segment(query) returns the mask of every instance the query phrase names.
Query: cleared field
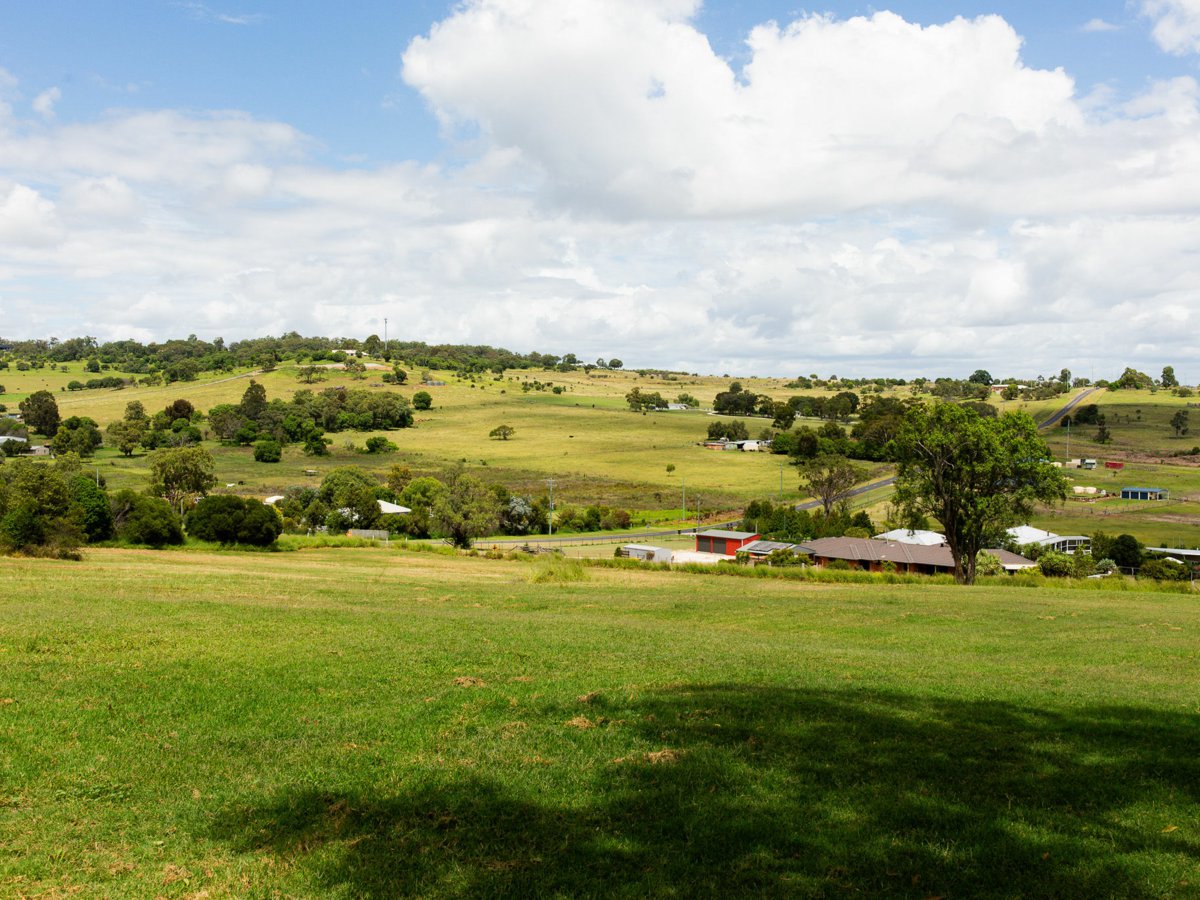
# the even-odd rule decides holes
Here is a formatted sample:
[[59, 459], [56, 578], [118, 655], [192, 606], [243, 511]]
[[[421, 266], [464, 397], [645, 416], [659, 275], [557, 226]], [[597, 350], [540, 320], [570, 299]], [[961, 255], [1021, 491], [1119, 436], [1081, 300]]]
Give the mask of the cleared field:
[[[281, 492], [292, 484], [316, 484], [330, 468], [354, 463], [382, 474], [393, 464], [406, 464], [417, 474], [441, 475], [460, 461], [488, 481], [501, 482], [519, 494], [544, 495], [552, 478], [558, 507], [603, 504], [650, 512], [681, 509], [686, 494], [689, 520], [699, 511], [725, 520], [755, 497], [795, 502], [803, 499], [795, 470], [781, 455], [708, 451], [698, 445], [713, 418], [700, 411], [632, 413], [623, 398], [634, 386], [673, 399], [686, 391], [706, 405], [734, 379], [724, 377], [638, 374], [632, 371], [523, 372], [467, 377], [433, 372], [445, 385], [388, 387], [377, 381], [379, 369], [369, 370], [361, 381], [330, 368], [328, 380], [312, 385], [299, 384], [294, 367], [287, 365], [267, 374], [243, 372], [161, 387], [55, 393], [63, 415], [88, 414], [103, 424], [121, 416], [128, 401], [139, 400], [152, 412], [181, 397], [205, 411], [218, 403], [238, 401], [252, 377], [264, 384], [270, 397], [288, 398], [295, 390], [339, 385], [412, 394], [424, 388], [434, 397], [434, 409], [418, 414], [415, 428], [386, 433], [401, 451], [375, 457], [356, 452], [368, 434], [335, 434], [330, 458], [305, 457], [297, 446], [286, 448], [281, 464], [255, 463], [250, 449], [207, 444], [216, 459], [220, 489], [261, 497]], [[1099, 391], [1088, 398], [1106, 414], [1115, 439], [1109, 446], [1092, 442], [1096, 426], [1073, 427], [1069, 448], [1065, 428], [1050, 428], [1045, 434], [1055, 457], [1088, 456], [1125, 462], [1123, 472], [1069, 470], [1072, 483], [1115, 491], [1126, 485], [1166, 487], [1177, 502], [1169, 511], [1113, 502], [1067, 505], [1040, 511], [1032, 523], [1062, 533], [1101, 530], [1132, 533], [1145, 542], [1200, 546], [1200, 457], [1170, 457], [1176, 450], [1189, 450], [1200, 437], [1175, 437], [1168, 421], [1190, 401], [1163, 391]], [[56, 391], [72, 379], [88, 377], [78, 362], [61, 370], [2, 371], [7, 403], [41, 386]], [[106, 448], [95, 460], [111, 487], [142, 487], [148, 482], [145, 456], [126, 460]], [[783, 399], [795, 394], [819, 394], [823, 391], [786, 388], [786, 379], [740, 379], [747, 390]], [[993, 400], [1002, 410], [1023, 409], [1041, 421], [1062, 406], [1066, 398], [1037, 402]], [[867, 508], [876, 521], [886, 517], [890, 490], [857, 497], [854, 508]], [[489, 440], [489, 431], [503, 423], [516, 429], [511, 441]], [[770, 424], [766, 419], [746, 419], [752, 437]], [[871, 466], [870, 478], [887, 476], [887, 466]]]
[[622, 570], [587, 570], [584, 582], [531, 584], [535, 564], [368, 550], [203, 554], [104, 550], [77, 564], [0, 559], [0, 893], [9, 896], [332, 896], [591, 895], [1186, 896], [1200, 883], [1199, 607], [1189, 595], [983, 587], [806, 584]]

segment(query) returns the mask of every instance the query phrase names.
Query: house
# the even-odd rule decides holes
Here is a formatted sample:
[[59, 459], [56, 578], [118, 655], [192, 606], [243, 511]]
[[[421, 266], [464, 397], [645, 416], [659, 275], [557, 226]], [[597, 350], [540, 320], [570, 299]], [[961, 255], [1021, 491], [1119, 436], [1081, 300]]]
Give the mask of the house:
[[1121, 499], [1134, 500], [1148, 500], [1159, 501], [1169, 499], [1169, 491], [1161, 488], [1125, 487], [1121, 489]]
[[625, 544], [620, 549], [621, 557], [653, 562], [671, 562], [673, 553], [670, 549], [648, 545], [632, 544]]
[[1036, 545], [1044, 549], [1073, 555], [1078, 549], [1086, 552], [1090, 550], [1090, 537], [1083, 535], [1076, 535], [1064, 536], [1026, 525], [1022, 525], [1007, 529], [1007, 533], [1018, 546]]
[[666, 407], [667, 411], [686, 411], [692, 408], [686, 404], [680, 403], [668, 403]]
[[759, 539], [758, 533], [717, 530], [710, 530], [696, 533], [696, 551], [723, 555], [731, 558], [736, 556], [737, 551], [747, 544]]
[[926, 530], [896, 529], [876, 536], [872, 539], [902, 543], [929, 546], [939, 546], [947, 543], [944, 534]]
[[[873, 572], [893, 571], [908, 574], [951, 574], [955, 567], [949, 546], [928, 546], [859, 538], [831, 537], [806, 542], [798, 546], [799, 551], [810, 553], [816, 566], [825, 566], [835, 560], [845, 561], [855, 568]], [[989, 549], [1000, 561], [1005, 571], [1010, 573], [1035, 567], [1038, 563], [1002, 549]]]

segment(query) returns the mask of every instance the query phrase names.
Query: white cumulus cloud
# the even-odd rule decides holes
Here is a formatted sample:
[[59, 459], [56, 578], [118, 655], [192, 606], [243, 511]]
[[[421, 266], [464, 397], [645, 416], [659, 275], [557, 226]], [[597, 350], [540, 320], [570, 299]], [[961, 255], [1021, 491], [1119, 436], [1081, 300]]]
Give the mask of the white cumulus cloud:
[[[1200, 86], [1190, 77], [1152, 82], [1133, 100], [1078, 96], [1068, 73], [1025, 65], [1018, 33], [995, 15], [919, 27], [887, 12], [845, 20], [809, 15], [751, 30], [744, 64], [735, 67], [715, 53], [696, 23], [693, 1], [476, 0], [462, 4], [405, 51], [403, 76], [422, 94], [454, 143], [453, 166], [399, 159], [376, 167], [335, 167], [321, 162], [317, 143], [289, 125], [234, 112], [114, 111], [96, 121], [0, 119], [0, 292], [4, 335], [87, 333], [103, 338], [299, 332], [366, 335], [390, 319], [392, 334], [424, 340], [488, 343], [711, 372], [882, 374], [1057, 373], [1063, 366], [1100, 375], [1173, 364], [1183, 380], [1200, 380], [1195, 298], [1200, 292]], [[46, 281], [73, 287], [43, 292]]]
[[1200, 0], [1142, 0], [1141, 5], [1142, 14], [1153, 21], [1152, 36], [1161, 48], [1170, 53], [1181, 55], [1200, 52]]

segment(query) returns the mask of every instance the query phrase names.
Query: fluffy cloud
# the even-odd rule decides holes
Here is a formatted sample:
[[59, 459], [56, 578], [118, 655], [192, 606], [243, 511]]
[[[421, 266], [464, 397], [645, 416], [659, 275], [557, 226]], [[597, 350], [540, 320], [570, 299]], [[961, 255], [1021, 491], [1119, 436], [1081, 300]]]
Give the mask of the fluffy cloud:
[[479, 127], [498, 146], [514, 148], [545, 172], [562, 203], [631, 215], [718, 215], [769, 212], [788, 205], [827, 215], [871, 203], [898, 203], [948, 190], [944, 172], [928, 151], [953, 132], [989, 132], [991, 155], [1020, 152], [1021, 142], [1053, 130], [1079, 129], [1081, 119], [1070, 78], [1060, 71], [1028, 70], [1019, 59], [1020, 39], [1007, 23], [995, 16], [922, 28], [889, 13], [842, 21], [807, 15], [784, 27], [763, 24], [749, 35], [750, 63], [735, 73], [686, 19], [688, 5], [675, 4], [671, 14], [646, 3], [581, 0], [560, 4], [483, 0], [467, 5], [407, 48], [403, 77], [426, 97], [448, 130]]
[[1142, 14], [1153, 21], [1152, 35], [1160, 47], [1167, 52], [1180, 55], [1200, 52], [1200, 0], [1142, 0], [1141, 7]]
[[1024, 66], [1019, 35], [996, 16], [920, 27], [887, 13], [841, 21], [820, 15], [759, 27], [748, 35], [746, 64], [734, 70], [694, 27], [695, 2], [478, 0], [461, 6], [406, 51], [403, 70], [457, 143], [454, 167], [403, 161], [368, 169], [335, 168], [318, 162], [315, 142], [288, 125], [234, 113], [114, 112], [98, 122], [0, 120], [0, 317], [5, 335], [81, 333], [148, 338], [193, 332], [232, 338], [286, 330], [363, 335], [383, 329], [415, 339], [482, 342], [710, 372], [964, 374], [980, 367], [1009, 374], [1173, 365], [1186, 381], [1200, 378], [1186, 363], [1198, 357], [1194, 236], [1200, 223], [1200, 89], [1191, 77], [1156, 83], [1130, 102], [1078, 98], [1068, 74]]

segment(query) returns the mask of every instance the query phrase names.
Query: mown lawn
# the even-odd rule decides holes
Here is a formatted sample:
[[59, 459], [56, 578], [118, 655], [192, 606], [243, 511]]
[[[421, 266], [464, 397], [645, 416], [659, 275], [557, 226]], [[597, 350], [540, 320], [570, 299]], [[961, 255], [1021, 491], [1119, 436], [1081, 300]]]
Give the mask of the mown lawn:
[[533, 564], [378, 550], [328, 550], [265, 554], [94, 550], [83, 563], [0, 559], [0, 896], [121, 896], [798, 895], [1153, 897], [1195, 895], [1200, 881], [1200, 608], [1194, 596], [1129, 592], [792, 583], [685, 574], [591, 569], [583, 582], [532, 584]]

